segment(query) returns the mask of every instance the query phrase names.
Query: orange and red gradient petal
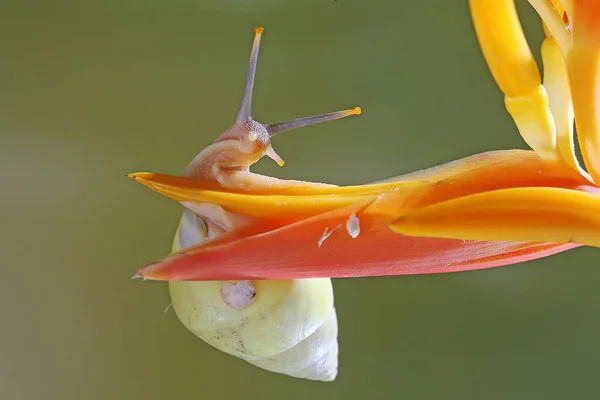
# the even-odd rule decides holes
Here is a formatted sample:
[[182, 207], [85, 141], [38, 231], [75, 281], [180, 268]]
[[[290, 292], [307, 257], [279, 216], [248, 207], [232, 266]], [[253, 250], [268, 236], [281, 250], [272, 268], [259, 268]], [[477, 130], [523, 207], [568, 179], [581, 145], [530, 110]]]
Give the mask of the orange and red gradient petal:
[[[185, 250], [139, 270], [134, 276], [154, 280], [221, 280], [264, 279], [293, 279], [327, 277], [332, 278], [421, 274], [465, 271], [507, 265], [547, 256], [576, 247], [576, 244], [550, 244], [507, 242], [486, 242], [408, 237], [392, 232], [388, 226], [390, 219], [380, 213], [382, 204], [373, 203], [366, 209], [361, 205], [336, 210], [265, 233], [243, 238], [234, 238]], [[355, 239], [345, 227], [352, 214], [359, 220], [360, 232]]]

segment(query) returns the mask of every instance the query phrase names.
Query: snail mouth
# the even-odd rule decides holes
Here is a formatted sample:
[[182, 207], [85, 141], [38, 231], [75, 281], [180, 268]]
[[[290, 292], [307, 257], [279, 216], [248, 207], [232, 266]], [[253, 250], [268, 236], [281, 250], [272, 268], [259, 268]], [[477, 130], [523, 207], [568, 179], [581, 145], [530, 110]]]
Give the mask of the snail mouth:
[[[238, 172], [247, 171], [249, 170], [249, 166], [245, 166], [239, 165], [240, 166], [226, 167], [220, 169], [223, 171]], [[256, 162], [259, 160], [255, 161]]]

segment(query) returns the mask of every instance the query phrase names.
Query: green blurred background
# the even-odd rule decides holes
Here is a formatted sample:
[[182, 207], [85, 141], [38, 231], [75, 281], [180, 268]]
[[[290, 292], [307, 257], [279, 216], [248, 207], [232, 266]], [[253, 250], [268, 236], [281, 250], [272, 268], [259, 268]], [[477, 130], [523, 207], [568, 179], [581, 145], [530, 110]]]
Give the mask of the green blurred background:
[[[273, 145], [287, 163], [284, 169], [265, 159], [253, 170], [270, 175], [343, 184], [363, 183], [417, 170], [486, 150], [526, 147], [503, 106], [503, 98], [492, 80], [475, 39], [466, 1], [264, 0], [177, 0], [47, 1], [3, 0], [0, 4], [0, 148], [2, 277], [0, 281], [0, 398], [5, 399], [320, 399], [534, 399], [597, 398], [600, 316], [598, 249], [583, 248], [533, 262], [491, 270], [443, 275], [335, 280], [334, 284], [340, 328], [340, 369], [335, 383], [317, 383], [269, 373], [212, 349], [183, 328], [172, 312], [162, 313], [169, 300], [165, 283], [128, 280], [137, 268], [168, 253], [181, 207], [124, 177], [128, 172], [143, 170], [179, 174], [190, 159], [232, 123], [241, 95], [255, 25], [265, 26], [255, 90], [254, 117], [261, 122], [272, 122], [360, 105], [364, 115], [313, 127], [276, 137]], [[539, 20], [524, 0], [518, 5], [536, 57], [542, 37]]]

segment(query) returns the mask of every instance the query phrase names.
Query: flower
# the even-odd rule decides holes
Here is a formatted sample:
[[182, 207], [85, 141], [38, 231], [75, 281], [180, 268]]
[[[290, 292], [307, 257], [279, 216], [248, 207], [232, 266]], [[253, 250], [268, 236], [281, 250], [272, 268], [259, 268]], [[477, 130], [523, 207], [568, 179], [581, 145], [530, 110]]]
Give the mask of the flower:
[[[201, 244], [181, 250], [139, 270], [135, 276], [158, 280], [215, 280], [329, 278], [454, 272], [508, 265], [555, 254], [581, 245], [600, 246], [600, 73], [600, 2], [589, 0], [529, 0], [543, 21], [546, 36], [541, 49], [544, 68], [543, 82], [520, 25], [513, 0], [469, 0], [476, 35], [494, 79], [505, 96], [505, 106], [531, 150], [504, 150], [482, 153], [433, 168], [371, 184], [345, 187], [272, 178], [250, 173], [248, 167], [266, 155], [283, 164], [270, 145], [269, 136], [258, 135], [249, 108], [252, 85], [246, 87], [247, 110], [243, 111], [244, 99], [235, 125], [204, 150], [181, 177], [152, 173], [134, 173], [129, 176], [148, 187], [181, 203], [220, 231]], [[588, 174], [579, 164], [574, 152], [574, 122]], [[256, 38], [248, 81], [253, 81], [258, 46]], [[326, 120], [360, 113], [355, 109], [330, 117], [316, 117]], [[275, 126], [288, 127], [289, 123], [265, 125], [266, 131]]]

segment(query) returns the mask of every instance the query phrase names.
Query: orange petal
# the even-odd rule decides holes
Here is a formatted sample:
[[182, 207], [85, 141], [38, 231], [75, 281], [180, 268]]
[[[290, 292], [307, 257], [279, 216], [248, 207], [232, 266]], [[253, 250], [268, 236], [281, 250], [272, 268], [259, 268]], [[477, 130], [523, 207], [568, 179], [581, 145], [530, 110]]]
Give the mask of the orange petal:
[[571, 87], [577, 132], [584, 161], [588, 171], [593, 178], [595, 182], [600, 182], [600, 50], [600, 2], [596, 0], [575, 0], [573, 6], [573, 15], [571, 19], [573, 43], [573, 49], [568, 55], [567, 62]]
[[475, 194], [450, 200], [412, 211], [395, 220], [391, 225], [392, 230], [398, 233], [411, 236], [494, 241], [510, 240], [542, 242], [571, 243], [600, 247], [600, 189], [596, 188], [594, 193], [558, 188], [513, 188]]
[[[218, 183], [168, 175], [145, 173], [129, 174], [133, 178], [151, 189], [180, 202], [189, 208], [191, 204], [208, 203], [221, 205], [227, 211], [258, 218], [297, 220], [338, 208], [365, 201], [386, 194], [394, 194], [403, 208], [420, 207], [459, 196], [502, 188], [525, 186], [546, 186], [572, 188], [589, 184], [587, 180], [565, 164], [543, 160], [532, 151], [513, 150], [483, 153], [414, 173], [367, 185], [339, 187], [313, 186], [266, 189], [254, 192], [221, 188]], [[401, 210], [397, 209], [389, 211], [397, 216]]]
[[341, 187], [320, 187], [273, 188], [265, 194], [259, 194], [248, 192], [237, 193], [230, 190], [217, 190], [216, 183], [197, 180], [190, 178], [148, 173], [136, 173], [129, 176], [155, 191], [183, 203], [200, 203], [219, 204], [224, 210], [234, 213], [259, 218], [275, 219], [279, 218], [292, 219], [300, 219], [372, 199], [384, 193], [419, 184], [419, 182], [406, 181], [398, 182], [390, 182], [368, 185]]

